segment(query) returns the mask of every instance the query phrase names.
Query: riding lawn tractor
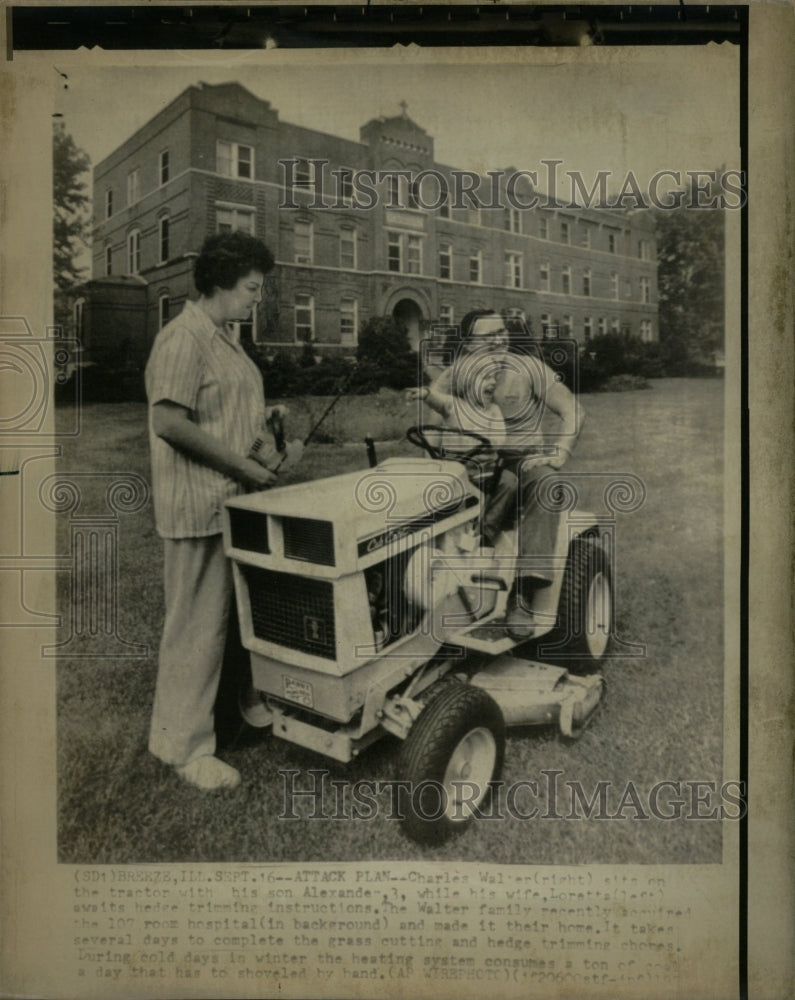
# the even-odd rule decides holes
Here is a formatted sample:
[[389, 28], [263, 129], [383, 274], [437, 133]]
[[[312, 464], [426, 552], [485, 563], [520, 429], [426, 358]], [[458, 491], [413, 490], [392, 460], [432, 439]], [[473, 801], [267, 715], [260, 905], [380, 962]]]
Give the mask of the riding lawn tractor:
[[[407, 437], [427, 454], [386, 460], [365, 470], [238, 497], [226, 503], [224, 521], [225, 547], [232, 562], [243, 646], [249, 651], [254, 687], [262, 698], [250, 721], [272, 725], [273, 735], [342, 762], [349, 762], [380, 737], [390, 733], [402, 741], [398, 761], [399, 779], [435, 790], [437, 808], [410, 808], [403, 821], [407, 834], [418, 841], [437, 842], [466, 827], [485, 802], [503, 763], [506, 725], [556, 725], [564, 737], [576, 739], [591, 718], [603, 694], [603, 679], [594, 670], [607, 651], [613, 620], [611, 571], [597, 519], [579, 510], [575, 518], [558, 513], [555, 551], [542, 554], [543, 577], [538, 553], [522, 551], [522, 525], [503, 531], [492, 548], [482, 545], [480, 521], [487, 498], [469, 479], [466, 463], [491, 445], [472, 431], [455, 431], [474, 439], [471, 451], [452, 460], [444, 444], [445, 429], [411, 428]], [[543, 643], [546, 662], [518, 655]]]

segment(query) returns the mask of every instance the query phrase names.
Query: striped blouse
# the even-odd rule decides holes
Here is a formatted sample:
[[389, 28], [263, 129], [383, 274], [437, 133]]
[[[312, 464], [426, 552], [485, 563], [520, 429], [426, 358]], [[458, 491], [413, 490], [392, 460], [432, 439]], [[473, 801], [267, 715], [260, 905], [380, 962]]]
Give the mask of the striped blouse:
[[146, 388], [150, 414], [149, 426], [155, 518], [158, 534], [165, 538], [201, 537], [221, 533], [221, 509], [225, 500], [244, 491], [242, 484], [184, 455], [155, 434], [152, 427], [152, 407], [159, 401], [169, 400], [188, 409], [192, 422], [239, 454], [245, 456], [264, 425], [265, 402], [261, 373], [231, 333], [218, 327], [196, 303], [187, 301], [181, 314], [163, 328], [155, 339], [146, 369]]

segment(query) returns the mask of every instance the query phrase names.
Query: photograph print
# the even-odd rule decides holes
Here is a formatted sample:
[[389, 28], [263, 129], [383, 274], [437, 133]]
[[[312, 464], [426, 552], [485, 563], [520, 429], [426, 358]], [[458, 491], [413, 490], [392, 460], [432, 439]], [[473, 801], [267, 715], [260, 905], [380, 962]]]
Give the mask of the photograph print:
[[739, 157], [739, 52], [729, 45], [623, 48], [618, 62], [593, 49], [466, 49], [195, 61], [152, 66], [75, 64], [54, 102], [55, 317], [64, 339], [55, 419], [80, 425], [65, 443], [50, 496], [65, 566], [57, 574], [61, 621], [57, 643], [58, 860], [72, 864], [421, 860], [515, 864], [719, 864], [725, 824], [745, 814], [736, 768], [738, 720], [723, 711], [726, 684], [739, 668], [732, 589], [740, 443], [734, 438], [739, 376], [738, 235], [744, 196]]

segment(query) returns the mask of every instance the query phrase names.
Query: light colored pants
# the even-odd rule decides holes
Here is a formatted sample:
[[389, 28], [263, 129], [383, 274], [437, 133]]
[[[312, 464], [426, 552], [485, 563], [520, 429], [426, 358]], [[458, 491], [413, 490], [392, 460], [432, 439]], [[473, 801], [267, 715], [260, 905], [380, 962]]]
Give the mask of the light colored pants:
[[166, 614], [160, 647], [158, 672], [150, 731], [149, 750], [169, 765], [182, 766], [195, 758], [215, 752], [214, 707], [223, 660], [232, 588], [231, 568], [224, 554], [222, 534], [207, 537], [164, 540], [164, 575]]

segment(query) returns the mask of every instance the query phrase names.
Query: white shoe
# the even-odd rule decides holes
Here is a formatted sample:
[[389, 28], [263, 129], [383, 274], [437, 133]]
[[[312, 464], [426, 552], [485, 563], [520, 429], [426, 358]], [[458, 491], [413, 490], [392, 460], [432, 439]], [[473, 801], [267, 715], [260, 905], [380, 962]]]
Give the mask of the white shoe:
[[187, 782], [204, 791], [211, 791], [236, 788], [240, 783], [241, 779], [239, 772], [234, 768], [212, 755], [204, 755], [193, 760], [183, 766], [176, 768], [177, 773]]
[[241, 695], [239, 702], [240, 713], [245, 721], [254, 728], [265, 728], [273, 722], [273, 715], [263, 702], [263, 694], [252, 686], [246, 693]]

